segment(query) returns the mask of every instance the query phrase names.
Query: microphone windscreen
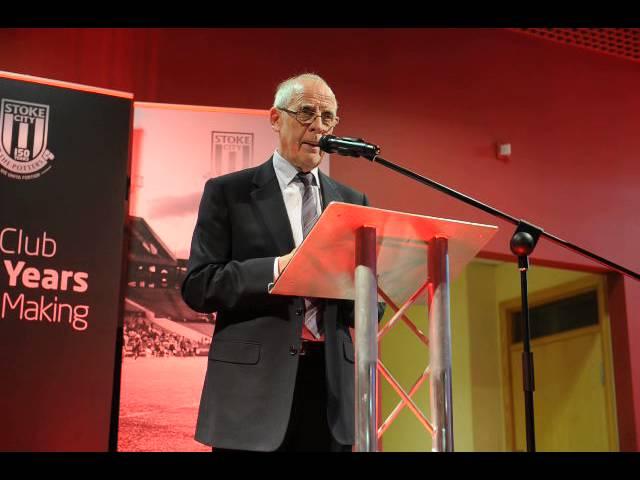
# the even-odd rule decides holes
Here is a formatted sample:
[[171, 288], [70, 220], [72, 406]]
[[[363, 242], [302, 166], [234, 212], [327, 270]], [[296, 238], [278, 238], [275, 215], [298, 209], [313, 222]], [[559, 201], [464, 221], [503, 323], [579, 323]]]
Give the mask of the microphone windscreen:
[[325, 135], [320, 138], [319, 142], [319, 146], [321, 150], [326, 151], [331, 148], [331, 140], [337, 138], [333, 135]]

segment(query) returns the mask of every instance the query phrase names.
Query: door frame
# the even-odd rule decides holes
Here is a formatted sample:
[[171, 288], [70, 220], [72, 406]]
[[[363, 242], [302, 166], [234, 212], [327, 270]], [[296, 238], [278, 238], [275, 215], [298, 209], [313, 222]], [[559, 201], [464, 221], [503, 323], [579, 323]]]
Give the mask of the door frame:
[[[531, 341], [532, 346], [538, 344], [561, 340], [580, 335], [600, 332], [600, 336], [604, 371], [605, 405], [606, 411], [609, 451], [619, 451], [619, 445], [617, 423], [613, 358], [609, 312], [606, 291], [607, 293], [606, 276], [594, 274], [577, 280], [534, 292], [529, 294], [529, 304], [530, 308], [595, 290], [597, 294], [598, 312], [598, 325], [585, 327], [540, 338]], [[510, 317], [511, 313], [521, 310], [521, 299], [517, 297], [499, 303], [500, 354], [503, 392], [503, 400], [505, 420], [505, 441], [507, 451], [515, 451], [515, 429], [514, 409], [512, 399], [512, 369], [510, 352], [512, 332]], [[521, 352], [523, 343], [514, 344], [519, 346]], [[516, 367], [521, 369], [521, 364]]]

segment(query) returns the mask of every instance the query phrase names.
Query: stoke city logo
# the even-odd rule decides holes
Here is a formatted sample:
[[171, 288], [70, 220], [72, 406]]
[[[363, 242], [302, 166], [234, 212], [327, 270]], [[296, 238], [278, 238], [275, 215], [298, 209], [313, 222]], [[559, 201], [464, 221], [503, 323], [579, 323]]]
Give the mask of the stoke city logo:
[[0, 173], [10, 178], [18, 180], [30, 180], [38, 178], [52, 168], [54, 156], [47, 148], [50, 109], [48, 105], [39, 104], [3, 98], [1, 102], [0, 112]]
[[212, 176], [216, 177], [224, 174], [247, 168], [253, 165], [254, 133], [226, 132], [212, 131], [211, 159], [212, 165]]

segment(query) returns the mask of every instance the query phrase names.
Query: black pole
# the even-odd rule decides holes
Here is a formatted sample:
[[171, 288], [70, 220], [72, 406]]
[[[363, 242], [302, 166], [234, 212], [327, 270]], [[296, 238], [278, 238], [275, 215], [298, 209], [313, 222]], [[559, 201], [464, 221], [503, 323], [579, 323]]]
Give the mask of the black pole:
[[372, 158], [364, 157], [369, 160], [375, 162], [446, 194], [461, 201], [497, 217], [516, 225], [525, 225], [529, 228], [539, 232], [539, 235], [563, 247], [597, 262], [607, 267], [617, 271], [636, 280], [640, 280], [640, 274], [562, 239], [546, 232], [541, 228], [522, 220], [500, 211], [490, 206], [452, 189], [395, 164], [377, 155]]
[[534, 375], [534, 367], [533, 354], [530, 348], [530, 332], [529, 313], [527, 297], [527, 269], [521, 269], [522, 309], [522, 321], [524, 336], [524, 344], [522, 356], [523, 378], [523, 385], [525, 405], [527, 452], [536, 452], [535, 436], [534, 409], [534, 401], [533, 394], [535, 390]]
[[528, 281], [527, 277], [529, 266], [529, 256], [537, 243], [537, 237], [526, 231], [520, 226], [511, 239], [510, 246], [511, 250], [518, 258], [518, 267], [520, 272], [521, 286], [521, 302], [522, 306], [521, 313], [522, 321], [523, 343], [522, 364], [524, 396], [527, 452], [536, 452], [535, 439], [534, 404], [533, 394], [535, 389], [533, 353], [531, 352], [530, 341], [531, 337], [530, 330], [530, 319], [528, 301]]

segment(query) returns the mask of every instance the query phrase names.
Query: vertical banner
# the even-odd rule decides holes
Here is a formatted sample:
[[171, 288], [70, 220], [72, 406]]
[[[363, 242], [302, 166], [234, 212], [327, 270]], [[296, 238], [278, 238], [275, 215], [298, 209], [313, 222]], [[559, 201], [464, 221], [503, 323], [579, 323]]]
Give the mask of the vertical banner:
[[121, 309], [122, 269], [125, 244], [125, 221], [132, 106], [131, 94], [0, 72], [0, 451], [106, 451], [109, 445], [117, 328]]
[[267, 110], [258, 110], [135, 103], [132, 167], [132, 183], [130, 209], [132, 230], [125, 304], [118, 445], [119, 451], [210, 451], [210, 448], [194, 441], [196, 419], [207, 363], [207, 357], [215, 325], [215, 313], [203, 315], [193, 311], [182, 301], [180, 287], [185, 275], [191, 240], [203, 187], [208, 179], [261, 164], [269, 159], [275, 150], [277, 138], [271, 128]]

